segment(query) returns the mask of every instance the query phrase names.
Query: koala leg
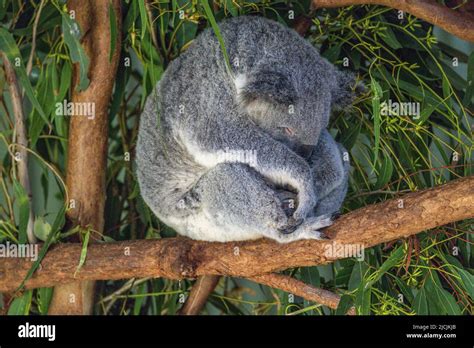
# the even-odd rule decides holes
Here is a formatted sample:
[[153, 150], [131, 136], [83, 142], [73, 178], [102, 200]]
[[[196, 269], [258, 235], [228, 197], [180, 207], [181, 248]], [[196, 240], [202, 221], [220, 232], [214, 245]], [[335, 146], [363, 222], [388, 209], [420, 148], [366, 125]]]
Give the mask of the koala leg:
[[348, 151], [343, 146], [334, 140], [327, 130], [321, 132], [321, 137], [309, 160], [313, 173], [316, 189], [319, 196], [319, 200], [314, 210], [313, 216], [318, 216], [336, 213], [339, 211], [347, 192], [348, 184], [348, 176], [350, 164]]
[[[324, 218], [318, 219], [310, 218], [311, 222], [306, 220], [299, 226], [293, 226], [290, 219], [282, 207], [282, 203], [276, 193], [257, 172], [247, 165], [238, 163], [221, 163], [210, 170], [203, 176], [192, 190], [194, 196], [199, 198], [201, 209], [198, 213], [201, 217], [193, 216], [191, 221], [202, 220], [205, 216], [207, 223], [194, 228], [201, 229], [195, 232], [188, 230], [186, 234], [192, 238], [213, 241], [232, 241], [252, 239], [267, 237], [283, 243], [301, 239], [320, 239], [321, 235], [315, 229], [324, 227], [332, 223]], [[311, 226], [316, 227], [311, 230]]]

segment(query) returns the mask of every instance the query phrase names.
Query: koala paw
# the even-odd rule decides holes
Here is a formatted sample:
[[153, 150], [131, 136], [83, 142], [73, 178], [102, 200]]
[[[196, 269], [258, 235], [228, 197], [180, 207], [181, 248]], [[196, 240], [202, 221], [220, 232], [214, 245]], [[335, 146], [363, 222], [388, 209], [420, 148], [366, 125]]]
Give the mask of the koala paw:
[[305, 231], [305, 232], [301, 234], [300, 239], [306, 239], [323, 240], [327, 240], [329, 239], [323, 232], [319, 231]]
[[295, 211], [292, 217], [295, 221], [299, 221], [304, 220], [309, 216], [313, 208], [314, 207], [309, 204], [302, 204], [298, 206], [298, 207]]
[[278, 230], [278, 234], [271, 237], [282, 243], [287, 243], [291, 242], [306, 239], [323, 240], [330, 239], [319, 229], [329, 226], [333, 223], [332, 215], [324, 215], [317, 217], [312, 217], [308, 218], [302, 222], [295, 228], [287, 228], [282, 230]]
[[317, 201], [317, 197], [315, 193], [310, 190], [309, 189], [309, 193], [305, 194], [299, 194], [298, 197], [298, 206], [293, 215], [293, 217], [296, 221], [300, 220], [304, 220], [309, 216], [310, 216], [312, 211], [316, 205]]
[[303, 222], [303, 220], [301, 219], [299, 220], [295, 220], [292, 216], [290, 219], [289, 217], [287, 224], [281, 228], [278, 229], [279, 232], [283, 234], [289, 234], [294, 232]]
[[323, 215], [315, 217], [310, 217], [312, 218], [307, 219], [313, 228], [317, 228], [318, 229], [326, 227], [332, 225], [337, 215], [333, 214], [325, 214], [327, 215]]
[[332, 225], [334, 220], [333, 216], [328, 214], [329, 215], [324, 215], [316, 217], [311, 217], [306, 219], [303, 224], [301, 224], [300, 228], [302, 233], [306, 235], [313, 235], [319, 238], [312, 238], [315, 239], [323, 239], [324, 233], [320, 232], [319, 230], [328, 226]]

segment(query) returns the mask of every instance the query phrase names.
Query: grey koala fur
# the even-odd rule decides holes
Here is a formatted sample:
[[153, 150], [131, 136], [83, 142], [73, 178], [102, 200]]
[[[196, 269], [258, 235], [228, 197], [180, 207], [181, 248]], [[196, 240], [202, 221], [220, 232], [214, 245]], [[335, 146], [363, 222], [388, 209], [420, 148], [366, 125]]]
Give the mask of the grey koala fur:
[[[318, 231], [332, 223], [331, 213], [339, 210], [347, 190], [348, 161], [343, 161], [343, 147], [335, 142], [327, 130], [331, 108], [347, 105], [352, 99], [351, 85], [354, 81], [352, 76], [341, 72], [320, 56], [317, 50], [295, 32], [273, 21], [259, 17], [244, 16], [223, 21], [219, 26], [232, 66], [232, 75], [228, 72], [219, 44], [212, 30], [207, 29], [194, 40], [188, 49], [172, 62], [147, 100], [141, 118], [136, 151], [138, 179], [143, 199], [160, 219], [179, 233], [194, 239], [221, 242], [253, 239], [267, 237], [283, 243], [301, 239], [320, 239], [323, 235]], [[290, 216], [284, 211], [281, 192], [296, 196], [297, 207]], [[242, 156], [230, 160], [221, 155], [225, 153], [256, 153], [256, 163], [250, 163]]]

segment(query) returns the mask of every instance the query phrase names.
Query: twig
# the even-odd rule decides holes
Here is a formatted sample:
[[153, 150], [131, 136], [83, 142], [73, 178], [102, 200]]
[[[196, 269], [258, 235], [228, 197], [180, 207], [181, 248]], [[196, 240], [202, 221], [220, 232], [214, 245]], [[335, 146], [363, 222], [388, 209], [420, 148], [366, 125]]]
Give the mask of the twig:
[[198, 315], [206, 303], [208, 298], [209, 294], [213, 292], [218, 283], [220, 279], [220, 276], [214, 275], [206, 275], [198, 278], [193, 285], [189, 295], [179, 313], [179, 314], [184, 315]]
[[6, 80], [10, 94], [15, 122], [15, 130], [13, 142], [14, 143], [19, 145], [17, 161], [19, 182], [25, 190], [28, 197], [29, 207], [29, 214], [27, 226], [27, 237], [29, 243], [36, 243], [37, 240], [33, 233], [34, 218], [32, 201], [30, 183], [28, 171], [28, 154], [26, 149], [28, 145], [28, 141], [26, 135], [26, 129], [24, 121], [24, 116], [22, 104], [22, 100], [15, 72], [8, 58], [4, 53], [0, 51], [0, 56], [3, 62]]
[[145, 0], [145, 6], [149, 23], [150, 27], [149, 29], [151, 38], [153, 43], [153, 44], [158, 52], [160, 51], [156, 34], [153, 24], [153, 19], [151, 6], [149, 2], [149, 0]]
[[145, 278], [137, 279], [133, 278], [129, 280], [122, 286], [122, 287], [111, 294], [105, 297], [98, 302], [98, 304], [109, 302], [106, 306], [104, 310], [104, 314], [106, 315], [109, 311], [110, 309], [118, 298], [117, 297], [137, 286], [151, 279], [152, 278]]
[[396, 1], [392, 0], [313, 0], [312, 4], [314, 8], [327, 8], [340, 7], [354, 5], [363, 5], [367, 4], [376, 5], [381, 5], [407, 12], [437, 26], [458, 37], [467, 41], [474, 42], [474, 30], [472, 30], [474, 23], [474, 16], [467, 12], [453, 10], [432, 0], [400, 0]]
[[30, 53], [26, 69], [27, 76], [31, 73], [34, 54], [36, 47], [36, 37], [37, 29], [43, 6], [44, 6], [45, 0], [41, 0], [41, 2], [39, 6], [38, 11], [36, 15], [33, 27], [32, 36], [32, 44]]
[[[313, 301], [333, 309], [337, 309], [340, 301], [340, 296], [329, 291], [312, 286], [288, 276], [274, 273], [272, 274], [268, 274], [250, 277], [248, 279], [264, 285], [283, 290], [303, 298], [310, 301]], [[356, 315], [355, 308], [352, 307], [347, 313], [349, 315]]]

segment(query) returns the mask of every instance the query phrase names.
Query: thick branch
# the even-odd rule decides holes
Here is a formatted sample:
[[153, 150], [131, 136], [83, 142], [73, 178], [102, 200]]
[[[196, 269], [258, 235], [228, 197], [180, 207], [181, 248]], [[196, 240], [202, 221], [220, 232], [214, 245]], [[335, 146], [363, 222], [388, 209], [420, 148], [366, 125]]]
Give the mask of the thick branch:
[[312, 0], [313, 7], [318, 8], [326, 8], [368, 4], [381, 5], [397, 9], [411, 14], [437, 26], [458, 37], [467, 41], [474, 42], [474, 16], [466, 12], [457, 11], [437, 3], [433, 0], [343, 0]]
[[[66, 182], [70, 199], [73, 203], [67, 213], [68, 218], [76, 225], [89, 226], [102, 233], [104, 222], [106, 162], [108, 129], [108, 109], [119, 61], [121, 39], [119, 35], [114, 38], [116, 42], [115, 49], [110, 60], [109, 55], [112, 39], [109, 10], [115, 11], [116, 25], [120, 34], [121, 24], [121, 8], [120, 1], [87, 1], [69, 0], [68, 5], [69, 10], [75, 11], [77, 21], [84, 35], [81, 43], [90, 61], [88, 76], [90, 80], [90, 84], [84, 91], [78, 92], [76, 88], [79, 78], [79, 70], [84, 68], [74, 64], [72, 96], [72, 102], [77, 104], [86, 103], [94, 106], [95, 115], [75, 115], [70, 121], [69, 132]], [[49, 310], [49, 314], [88, 314], [92, 312], [94, 284], [90, 282], [62, 284], [55, 288]], [[70, 301], [72, 296], [76, 301]]]
[[[80, 256], [81, 244], [62, 244], [49, 251], [41, 264], [41, 268], [26, 283], [27, 288], [47, 287], [76, 280], [109, 280], [137, 277], [164, 277], [173, 279], [190, 278], [209, 274], [248, 277], [274, 272], [288, 268], [323, 264], [339, 259], [342, 255], [327, 253], [338, 245], [357, 244], [367, 248], [381, 243], [406, 237], [419, 232], [456, 221], [474, 217], [474, 176], [453, 181], [447, 184], [423, 191], [408, 194], [399, 199], [394, 199], [359, 209], [343, 216], [332, 226], [325, 231], [332, 239], [327, 241], [305, 240], [287, 244], [281, 244], [265, 239], [243, 242], [215, 243], [196, 241], [181, 237], [156, 240], [141, 240], [110, 243], [98, 243], [89, 246], [86, 262], [74, 279], [74, 275]], [[21, 283], [32, 263], [30, 259], [4, 258], [0, 260], [0, 292], [13, 290]]]

